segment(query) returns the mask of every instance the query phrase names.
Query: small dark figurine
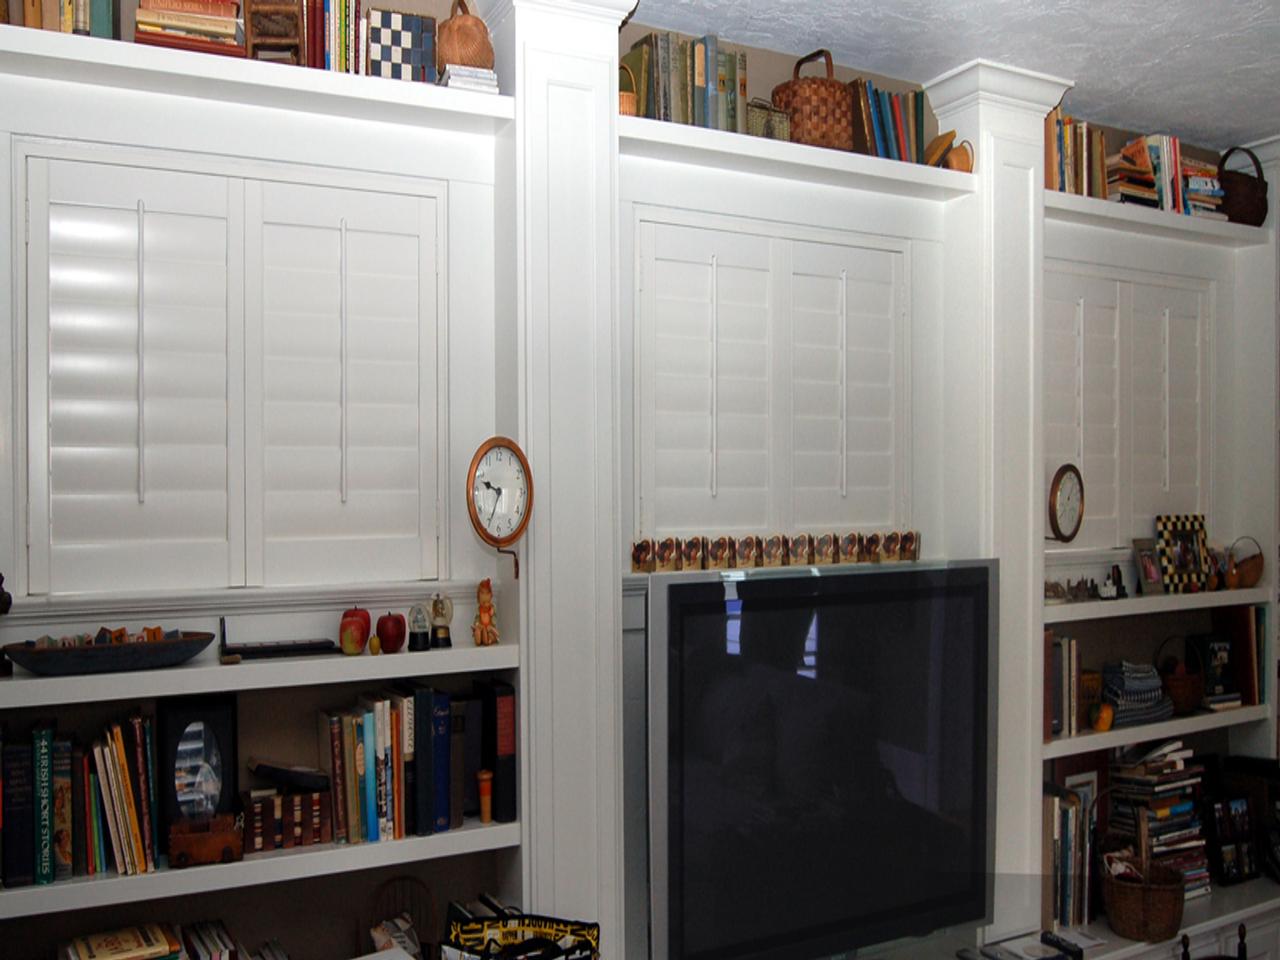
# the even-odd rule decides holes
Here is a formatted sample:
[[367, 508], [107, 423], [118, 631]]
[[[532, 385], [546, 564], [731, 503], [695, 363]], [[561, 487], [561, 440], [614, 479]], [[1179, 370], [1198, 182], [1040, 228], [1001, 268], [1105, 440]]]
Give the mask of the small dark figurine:
[[3, 574], [0, 574], [0, 615], [5, 615], [10, 611], [12, 604], [12, 595], [3, 589], [4, 579]]
[[1111, 572], [1111, 580], [1116, 590], [1115, 599], [1125, 599], [1128, 595], [1123, 580], [1121, 569], [1119, 565], [1113, 565]]

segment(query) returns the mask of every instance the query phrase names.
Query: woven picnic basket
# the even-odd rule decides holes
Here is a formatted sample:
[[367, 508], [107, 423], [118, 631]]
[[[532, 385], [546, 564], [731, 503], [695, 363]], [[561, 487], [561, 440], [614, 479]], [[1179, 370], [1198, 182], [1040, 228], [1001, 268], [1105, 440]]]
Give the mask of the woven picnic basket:
[[[792, 80], [780, 84], [771, 92], [774, 106], [789, 113], [790, 139], [793, 142], [851, 151], [853, 147], [853, 126], [854, 118], [853, 95], [849, 86], [835, 79], [831, 53], [823, 48], [800, 59], [794, 67]], [[826, 77], [800, 77], [800, 70], [806, 64], [820, 58], [826, 61]]]

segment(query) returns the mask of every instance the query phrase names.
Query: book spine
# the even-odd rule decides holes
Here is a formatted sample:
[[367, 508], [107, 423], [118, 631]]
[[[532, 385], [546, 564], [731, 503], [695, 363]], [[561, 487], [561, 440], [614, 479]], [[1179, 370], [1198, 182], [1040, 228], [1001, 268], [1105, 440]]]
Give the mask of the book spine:
[[101, 845], [101, 828], [99, 808], [97, 797], [97, 776], [92, 771], [91, 750], [86, 752], [86, 811], [88, 826], [87, 872], [91, 877], [102, 872]]
[[53, 848], [53, 776], [52, 761], [53, 737], [52, 728], [38, 729], [33, 734], [33, 759], [35, 818], [35, 883], [40, 884], [52, 883], [55, 875]]
[[72, 772], [72, 747], [69, 740], [55, 740], [52, 745], [52, 855], [55, 880], [69, 879], [73, 876], [74, 848], [73, 824], [74, 820], [73, 813], [74, 798]]
[[153, 847], [153, 830], [151, 806], [149, 766], [146, 757], [146, 747], [141, 716], [135, 716], [129, 719], [133, 728], [134, 750], [136, 803], [140, 812], [140, 831], [142, 836], [144, 856], [148, 872], [155, 872], [155, 851]]
[[727, 57], [724, 51], [717, 50], [715, 69], [716, 110], [715, 115], [715, 128], [722, 131], [728, 129], [728, 119], [727, 115], [728, 99]]
[[924, 160], [924, 153], [926, 145], [924, 139], [924, 114], [925, 108], [923, 91], [916, 91], [913, 96], [915, 107], [914, 111], [916, 151], [916, 162], [922, 164]]
[[462, 827], [464, 822], [466, 704], [463, 700], [453, 700], [450, 705], [450, 814], [449, 821], [451, 830]]
[[90, 31], [89, 25], [90, 21], [90, 5], [89, 0], [72, 0], [72, 33], [80, 35], [89, 35]]
[[394, 817], [394, 835], [396, 839], [403, 839], [405, 835], [404, 828], [403, 797], [403, 746], [400, 719], [400, 709], [392, 702], [391, 709], [392, 772], [392, 790]]
[[379, 812], [379, 835], [382, 840], [394, 839], [394, 829], [392, 825], [392, 789], [390, 777], [390, 760], [389, 725], [385, 701], [377, 701], [375, 708], [375, 720], [377, 735], [377, 758], [376, 770], [379, 777], [379, 792], [378, 796]]
[[907, 145], [905, 131], [905, 125], [902, 110], [902, 95], [894, 93], [892, 97], [892, 102], [895, 132], [898, 151], [898, 159], [908, 161], [910, 156]]
[[733, 132], [738, 131], [737, 104], [737, 55], [732, 52], [724, 52], [724, 57], [726, 84], [724, 92], [726, 101], [725, 112], [725, 130]]
[[177, 13], [187, 13], [235, 19], [239, 14], [239, 4], [223, 0], [139, 0], [138, 7], [143, 10], [166, 11]]
[[444, 832], [450, 828], [450, 756], [451, 742], [450, 727], [451, 723], [449, 694], [437, 690], [433, 696], [432, 713], [432, 748], [434, 788], [432, 805], [433, 809], [432, 832]]
[[736, 116], [737, 122], [736, 131], [742, 133], [746, 131], [746, 124], [745, 117], [748, 100], [747, 87], [747, 54], [740, 51], [737, 55], [736, 80], [737, 90]]
[[147, 788], [151, 817], [152, 848], [155, 857], [158, 857], [161, 851], [159, 824], [160, 818], [157, 797], [155, 754], [152, 719], [148, 717], [143, 719], [143, 727], [145, 751], [145, 768], [147, 772]]
[[879, 97], [872, 81], [868, 78], [865, 83], [872, 123], [872, 131], [874, 139], [874, 155], [878, 157], [886, 157], [885, 144], [879, 106]]
[[43, 27], [42, 18], [42, 5], [41, 0], [23, 0], [23, 11], [24, 25], [29, 28], [41, 29]]
[[33, 756], [33, 746], [29, 744], [6, 743], [3, 748], [3, 801], [4, 817], [0, 847], [3, 883], [6, 888], [29, 885], [34, 882], [35, 848], [35, 806]]
[[378, 798], [378, 767], [377, 724], [374, 712], [371, 708], [365, 712], [362, 722], [362, 731], [365, 765], [364, 773], [365, 803], [367, 831], [367, 839], [371, 842], [379, 842], [381, 838], [381, 816]]
[[429, 689], [421, 688], [414, 691], [415, 757], [416, 782], [415, 791], [415, 834], [421, 836], [433, 833], [432, 807], [433, 789], [431, 739], [431, 714], [432, 710], [431, 693]]
[[343, 765], [346, 789], [345, 810], [348, 843], [360, 843], [365, 839], [360, 813], [359, 773], [356, 761], [354, 716], [345, 712], [342, 716], [343, 744]]
[[87, 844], [89, 837], [88, 832], [87, 783], [84, 750], [76, 745], [71, 752], [71, 775], [72, 819], [71, 833], [72, 849], [72, 876], [85, 876], [88, 872]]
[[701, 127], [706, 127], [706, 47], [704, 39], [693, 43], [692, 70], [692, 75], [694, 118], [694, 125]]
[[466, 716], [464, 770], [464, 816], [478, 816], [480, 811], [479, 792], [477, 774], [482, 767], [483, 705], [479, 697], [472, 696], [465, 698]]
[[341, 718], [330, 714], [326, 719], [331, 769], [331, 791], [335, 838], [337, 842], [344, 843], [348, 842], [346, 800], [346, 783], [343, 759]]
[[130, 766], [125, 748], [122, 728], [117, 724], [113, 724], [110, 731], [114, 747], [114, 758], [122, 806], [125, 812], [125, 822], [131, 847], [131, 854], [137, 874], [146, 872], [146, 860], [142, 837], [140, 814], [135, 802], [136, 795], [130, 772]]
[[493, 772], [493, 819], [499, 822], [511, 822], [517, 819], [516, 791], [516, 736], [514, 690], [509, 684], [498, 680], [478, 681], [476, 685], [484, 704], [484, 723], [482, 749], [482, 764]]

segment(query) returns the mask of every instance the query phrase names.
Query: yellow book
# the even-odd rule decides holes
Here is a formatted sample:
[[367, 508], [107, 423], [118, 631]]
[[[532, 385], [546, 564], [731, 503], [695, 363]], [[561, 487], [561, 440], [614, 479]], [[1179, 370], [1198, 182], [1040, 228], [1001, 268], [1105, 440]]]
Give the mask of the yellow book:
[[136, 24], [159, 28], [169, 28], [186, 32], [213, 36], [235, 38], [238, 27], [237, 21], [231, 18], [158, 10], [139, 9], [136, 14]]
[[134, 799], [126, 753], [124, 749], [121, 727], [117, 724], [113, 724], [111, 730], [113, 746], [120, 773], [120, 787], [126, 812], [132, 850], [140, 874], [148, 871], [141, 836], [140, 822]]
[[70, 942], [77, 960], [154, 960], [176, 953], [178, 948], [176, 939], [165, 929], [156, 923], [77, 938]]

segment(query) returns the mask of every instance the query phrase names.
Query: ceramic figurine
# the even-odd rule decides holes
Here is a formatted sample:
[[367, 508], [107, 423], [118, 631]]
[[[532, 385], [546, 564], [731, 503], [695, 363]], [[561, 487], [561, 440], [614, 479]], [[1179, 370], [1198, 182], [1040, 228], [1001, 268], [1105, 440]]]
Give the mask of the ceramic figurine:
[[490, 578], [486, 578], [480, 582], [477, 591], [477, 611], [472, 628], [474, 643], [478, 646], [496, 645], [499, 641], [499, 633], [496, 624], [496, 612], [493, 601], [492, 586]]
[[720, 536], [708, 541], [706, 553], [706, 569], [729, 569], [735, 567], [735, 539], [725, 536]]
[[764, 567], [780, 567], [788, 564], [789, 546], [788, 538], [784, 535], [770, 535], [764, 542], [762, 555]]
[[736, 562], [738, 567], [757, 567], [761, 565], [763, 548], [761, 537], [748, 535], [738, 538], [736, 545]]
[[[430, 616], [431, 624], [431, 645], [433, 649], [452, 648], [450, 626], [453, 614], [453, 606], [450, 600], [437, 593], [432, 599]], [[482, 585], [489, 583], [487, 579]], [[494, 635], [496, 643], [496, 627]]]
[[632, 573], [650, 573], [655, 571], [654, 542], [650, 539], [643, 539], [634, 542], [632, 546], [632, 559], [631, 563]]

